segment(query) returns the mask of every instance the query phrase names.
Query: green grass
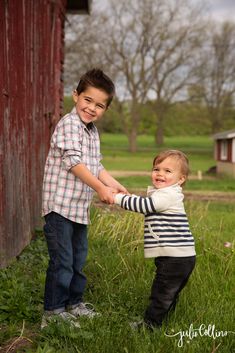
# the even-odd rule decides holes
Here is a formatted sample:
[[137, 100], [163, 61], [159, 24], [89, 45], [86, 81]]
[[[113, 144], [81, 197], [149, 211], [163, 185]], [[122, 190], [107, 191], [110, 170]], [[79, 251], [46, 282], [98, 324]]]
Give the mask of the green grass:
[[[167, 149], [179, 149], [186, 153], [189, 159], [191, 175], [196, 176], [199, 170], [203, 175], [203, 180], [189, 180], [184, 190], [222, 191], [224, 192], [235, 191], [234, 179], [224, 176], [219, 176], [212, 178], [208, 178], [206, 173], [209, 168], [216, 165], [213, 155], [213, 139], [209, 136], [190, 136], [166, 137], [164, 145], [160, 148], [155, 146], [153, 137], [144, 135], [138, 136], [138, 150], [135, 154], [128, 151], [128, 142], [125, 135], [117, 134], [106, 134], [101, 134], [101, 145], [103, 157], [102, 162], [106, 169], [110, 171], [116, 170], [123, 171], [142, 171], [150, 172], [152, 167], [152, 163], [154, 156], [162, 150]], [[149, 176], [132, 176], [124, 177], [116, 177], [122, 184], [131, 189], [145, 188], [152, 183]]]
[[[196, 149], [202, 151], [211, 150], [213, 143], [213, 139], [209, 136], [179, 136], [175, 137], [165, 137], [165, 140], [163, 148], [174, 148], [192, 150]], [[122, 134], [115, 134], [103, 133], [101, 136], [102, 146], [105, 148], [109, 148], [118, 150], [122, 149], [124, 150], [128, 150], [128, 141], [126, 136]], [[153, 136], [145, 135], [139, 135], [137, 139], [137, 145], [140, 150], [145, 149], [154, 149], [156, 148]]]
[[44, 237], [40, 234], [22, 254], [9, 268], [0, 271], [0, 346], [21, 337], [31, 344], [28, 348], [21, 348], [16, 352], [39, 353], [151, 353], [172, 353], [176, 352], [189, 353], [210, 353], [218, 347], [217, 353], [226, 353], [234, 351], [234, 334], [214, 339], [205, 335], [183, 340], [183, 347], [178, 348], [178, 337], [166, 337], [165, 332], [172, 334], [189, 329], [190, 324], [197, 328], [202, 325], [214, 324], [217, 331], [235, 331], [233, 317], [234, 309], [234, 253], [232, 248], [224, 248], [224, 242], [228, 241], [234, 244], [234, 220], [235, 204], [207, 203], [189, 201], [186, 206], [192, 230], [196, 239], [197, 261], [196, 268], [188, 284], [182, 293], [175, 313], [170, 316], [168, 327], [164, 325], [162, 329], [152, 333], [145, 330], [137, 332], [131, 330], [128, 322], [142, 317], [147, 304], [154, 272], [154, 265], [151, 259], [145, 260], [143, 256], [143, 219], [141, 215], [123, 211], [117, 212], [106, 209], [92, 209], [92, 223], [89, 230], [89, 255], [85, 271], [88, 277], [88, 283], [85, 300], [93, 303], [102, 316], [92, 320], [86, 319], [81, 320], [81, 329], [71, 330], [66, 325], [52, 326], [41, 332], [39, 328], [43, 307], [43, 297], [45, 274], [48, 259]]
[[[217, 331], [235, 331], [233, 316], [234, 309], [234, 233], [235, 223], [234, 217], [235, 207], [234, 203], [208, 203], [200, 201], [187, 201], [186, 206], [192, 230], [196, 238], [197, 265], [189, 283], [182, 293], [175, 313], [171, 315], [168, 326], [164, 325], [161, 331], [150, 333], [144, 330], [137, 332], [131, 330], [129, 322], [142, 317], [147, 304], [154, 272], [153, 261], [143, 259], [143, 219], [141, 215], [123, 211], [117, 212], [110, 209], [92, 209], [92, 223], [89, 229], [89, 255], [85, 270], [88, 280], [85, 300], [93, 303], [102, 316], [93, 320], [81, 319], [81, 329], [73, 330], [64, 325], [54, 326], [40, 332], [40, 323], [43, 310], [43, 297], [45, 277], [48, 260], [45, 239], [41, 233], [7, 269], [0, 270], [0, 348], [8, 346], [4, 351], [10, 351], [9, 344], [13, 346], [22, 342], [22, 348], [18, 348], [15, 352], [36, 353], [172, 353], [176, 352], [189, 353], [226, 353], [234, 351], [234, 334], [214, 339], [204, 335], [190, 339], [185, 337], [182, 348], [177, 347], [178, 337], [166, 337], [165, 332], [172, 334], [189, 329], [191, 323], [196, 329], [203, 325], [215, 325]], [[124, 135], [102, 134], [101, 141], [104, 166], [109, 170], [150, 171], [153, 157], [162, 149], [175, 148], [183, 150], [189, 157], [192, 173], [196, 174], [199, 169], [205, 174], [206, 170], [215, 164], [213, 157], [213, 143], [210, 137], [166, 137], [164, 146], [157, 148], [151, 136], [138, 136], [138, 152], [133, 154], [129, 153], [127, 140]], [[189, 180], [184, 190], [221, 191], [235, 191], [234, 180], [220, 177], [200, 180]], [[150, 183], [150, 178], [146, 176], [132, 176], [117, 178], [129, 189], [145, 189]], [[224, 242], [229, 242], [233, 244], [231, 248], [224, 247]]]
[[215, 162], [213, 158], [213, 142], [210, 136], [195, 136], [189, 137], [185, 136], [171, 137], [166, 137], [164, 145], [160, 147], [155, 146], [153, 136], [140, 135], [137, 140], [138, 146], [138, 150], [135, 154], [128, 151], [128, 143], [126, 135], [114, 134], [108, 134], [106, 133], [101, 135], [101, 150], [104, 158], [102, 162], [107, 170], [135, 170], [146, 171], [151, 170], [153, 158], [163, 149], [179, 149], [186, 153], [190, 161], [190, 167], [192, 172], [195, 173], [199, 170], [203, 172], [207, 171], [210, 167], [215, 165]]

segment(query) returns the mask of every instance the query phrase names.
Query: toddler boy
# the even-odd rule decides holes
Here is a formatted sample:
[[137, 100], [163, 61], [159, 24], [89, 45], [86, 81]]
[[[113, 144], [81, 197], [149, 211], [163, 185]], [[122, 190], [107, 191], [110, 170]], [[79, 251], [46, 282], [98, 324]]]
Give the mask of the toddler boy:
[[144, 324], [151, 328], [161, 326], [169, 311], [175, 307], [179, 294], [185, 286], [192, 272], [195, 265], [195, 253], [194, 240], [190, 230], [183, 202], [184, 196], [182, 192], [182, 186], [185, 182], [189, 173], [188, 160], [183, 152], [175, 150], [168, 150], [161, 153], [155, 157], [153, 162], [152, 177], [153, 187], [148, 187], [148, 197], [132, 196], [120, 194], [115, 195], [115, 203], [126, 209], [145, 214], [144, 237], [144, 252], [146, 258], [154, 258], [155, 264], [157, 268], [155, 277], [153, 281], [150, 298], [150, 303], [145, 312], [144, 322], [133, 323], [135, 327]]

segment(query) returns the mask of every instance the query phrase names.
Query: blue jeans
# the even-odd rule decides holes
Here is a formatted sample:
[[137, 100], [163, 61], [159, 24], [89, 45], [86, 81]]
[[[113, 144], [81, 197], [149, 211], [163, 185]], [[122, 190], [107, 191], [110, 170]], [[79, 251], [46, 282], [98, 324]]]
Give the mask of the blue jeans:
[[44, 303], [44, 309], [47, 311], [55, 311], [59, 312], [65, 310], [66, 306], [78, 304], [82, 299], [86, 284], [86, 277], [82, 271], [84, 265], [86, 260], [88, 250], [87, 229], [86, 225], [76, 223], [54, 212], [50, 212], [45, 218], [44, 232], [46, 237], [49, 256], [50, 258], [46, 276]]

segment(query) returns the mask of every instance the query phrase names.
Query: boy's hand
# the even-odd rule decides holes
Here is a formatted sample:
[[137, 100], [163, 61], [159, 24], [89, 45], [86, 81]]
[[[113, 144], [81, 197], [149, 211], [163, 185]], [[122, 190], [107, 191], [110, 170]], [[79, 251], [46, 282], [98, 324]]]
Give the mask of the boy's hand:
[[107, 187], [109, 190], [110, 188], [110, 190], [114, 196], [119, 193], [123, 194], [127, 195], [126, 194], [130, 195], [128, 191], [124, 188], [119, 188], [121, 189], [111, 187]]
[[126, 188], [122, 185], [120, 184], [117, 188], [117, 192], [120, 193], [121, 193], [125, 194], [130, 195], [130, 194]]
[[119, 193], [123, 193], [129, 195], [131, 195], [130, 194], [124, 186], [122, 185], [115, 179], [104, 169], [103, 168], [99, 174], [99, 179], [103, 184], [108, 186], [116, 190], [115, 192]]
[[119, 192], [118, 189], [111, 187], [107, 186], [108, 190], [109, 188], [110, 190], [113, 194], [117, 194]]
[[97, 191], [99, 197], [101, 201], [109, 204], [113, 204], [114, 202], [114, 195], [112, 189], [112, 188], [104, 186], [98, 190]]

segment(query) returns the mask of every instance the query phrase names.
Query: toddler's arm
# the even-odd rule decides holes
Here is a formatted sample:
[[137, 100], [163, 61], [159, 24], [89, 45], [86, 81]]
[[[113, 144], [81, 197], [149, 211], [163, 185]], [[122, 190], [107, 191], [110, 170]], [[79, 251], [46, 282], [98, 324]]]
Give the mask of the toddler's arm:
[[143, 197], [134, 195], [128, 196], [130, 195], [124, 195], [119, 193], [114, 196], [114, 203], [119, 205], [124, 209], [140, 213], [146, 214], [156, 212], [153, 201], [151, 197]]

